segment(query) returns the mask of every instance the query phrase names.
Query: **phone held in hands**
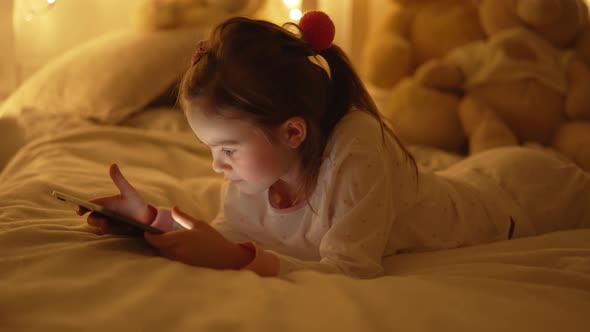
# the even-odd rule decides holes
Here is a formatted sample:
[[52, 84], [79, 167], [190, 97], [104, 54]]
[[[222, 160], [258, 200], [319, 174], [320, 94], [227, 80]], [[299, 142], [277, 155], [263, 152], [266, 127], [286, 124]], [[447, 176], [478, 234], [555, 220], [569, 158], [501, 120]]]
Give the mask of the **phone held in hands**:
[[165, 232], [157, 228], [147, 225], [108, 209], [98, 204], [90, 202], [86, 200], [54, 190], [51, 195], [59, 200], [83, 207], [89, 210], [97, 213], [103, 216], [110, 221], [122, 223], [129, 225], [135, 228], [155, 234], [161, 234]]

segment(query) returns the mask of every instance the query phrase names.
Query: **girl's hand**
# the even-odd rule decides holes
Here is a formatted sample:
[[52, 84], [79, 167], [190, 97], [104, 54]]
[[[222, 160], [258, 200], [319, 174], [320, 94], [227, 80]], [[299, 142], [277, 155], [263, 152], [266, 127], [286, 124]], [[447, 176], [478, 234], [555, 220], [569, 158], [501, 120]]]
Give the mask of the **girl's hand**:
[[175, 221], [185, 226], [192, 226], [190, 230], [182, 231], [174, 231], [159, 235], [155, 235], [147, 232], [143, 234], [148, 243], [157, 249], [162, 256], [191, 265], [220, 269], [239, 269], [247, 265], [254, 258], [253, 253], [235, 243], [228, 240], [214, 228], [206, 222], [194, 219], [175, 207], [172, 210], [172, 216]]
[[[92, 202], [101, 205], [113, 211], [143, 223], [150, 224], [154, 219], [157, 213], [156, 209], [147, 205], [139, 194], [124, 177], [116, 164], [112, 164], [110, 168], [110, 175], [114, 183], [120, 191], [119, 195], [97, 198], [90, 201]], [[111, 233], [118, 234], [126, 234], [139, 233], [136, 229], [131, 226], [109, 221], [99, 214], [93, 212], [86, 218], [89, 225], [99, 228], [102, 234], [107, 234]], [[76, 209], [76, 213], [81, 216], [90, 211], [80, 206]]]

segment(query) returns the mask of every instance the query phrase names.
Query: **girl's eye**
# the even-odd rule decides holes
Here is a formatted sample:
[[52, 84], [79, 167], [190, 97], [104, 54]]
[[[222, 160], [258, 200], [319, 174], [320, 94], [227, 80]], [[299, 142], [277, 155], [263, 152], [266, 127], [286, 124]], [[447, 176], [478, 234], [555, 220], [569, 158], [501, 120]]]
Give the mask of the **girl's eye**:
[[226, 155], [230, 157], [233, 155], [234, 151], [233, 150], [225, 149], [227, 148], [222, 148], [221, 151]]

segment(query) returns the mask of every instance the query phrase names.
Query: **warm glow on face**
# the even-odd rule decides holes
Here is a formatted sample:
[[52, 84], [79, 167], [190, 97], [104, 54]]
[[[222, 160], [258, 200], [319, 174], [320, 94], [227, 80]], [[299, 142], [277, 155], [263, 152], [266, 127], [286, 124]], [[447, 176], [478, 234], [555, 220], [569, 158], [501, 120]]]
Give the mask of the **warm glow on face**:
[[298, 20], [302, 17], [302, 13], [300, 9], [294, 8], [296, 9], [291, 9], [289, 15], [292, 20]]

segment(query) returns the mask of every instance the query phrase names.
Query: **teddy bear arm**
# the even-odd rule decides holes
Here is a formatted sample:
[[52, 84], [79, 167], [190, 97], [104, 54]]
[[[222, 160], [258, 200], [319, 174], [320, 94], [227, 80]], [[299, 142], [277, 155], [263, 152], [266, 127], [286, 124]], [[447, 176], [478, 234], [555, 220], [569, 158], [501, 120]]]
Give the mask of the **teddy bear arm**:
[[425, 87], [457, 92], [460, 91], [465, 80], [465, 76], [461, 68], [451, 62], [438, 59], [433, 59], [428, 61], [418, 68], [415, 74], [416, 80]]
[[463, 128], [468, 138], [470, 153], [475, 153], [502, 146], [512, 146], [518, 144], [518, 140], [516, 136], [509, 127], [494, 111], [491, 107], [484, 102], [476, 98], [469, 96], [465, 96], [459, 104], [459, 117]]
[[457, 112], [459, 101], [459, 97], [433, 89], [427, 88], [418, 83], [413, 77], [408, 77], [401, 80], [390, 93], [386, 106], [383, 110], [383, 115], [391, 124], [399, 138], [406, 144], [414, 144], [431, 146], [450, 151], [459, 151], [466, 142], [466, 138], [461, 127]]

